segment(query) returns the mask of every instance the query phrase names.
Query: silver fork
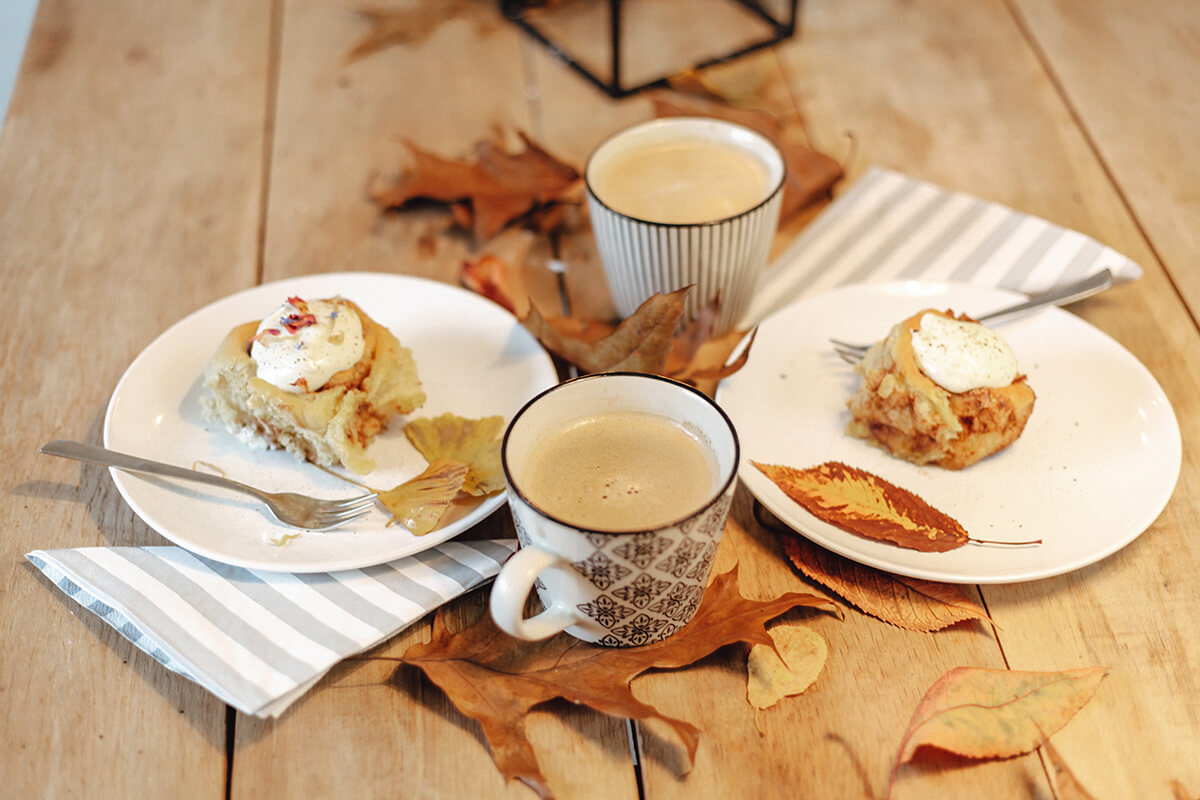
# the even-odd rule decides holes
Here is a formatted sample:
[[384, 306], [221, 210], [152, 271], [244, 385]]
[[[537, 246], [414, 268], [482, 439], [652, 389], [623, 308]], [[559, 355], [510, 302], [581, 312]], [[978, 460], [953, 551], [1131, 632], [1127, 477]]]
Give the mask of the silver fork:
[[287, 525], [310, 530], [326, 530], [340, 526], [362, 517], [369, 512], [377, 495], [373, 493], [345, 499], [324, 500], [294, 493], [270, 493], [233, 480], [73, 441], [55, 440], [41, 447], [41, 453], [143, 473], [166, 476], [202, 483], [251, 495], [261, 500], [277, 520]]
[[[1057, 287], [1020, 303], [994, 311], [976, 318], [979, 323], [992, 322], [1049, 305], [1064, 305], [1098, 293], [1112, 286], [1113, 277], [1110, 269], [1106, 268], [1086, 278]], [[836, 352], [846, 363], [855, 364], [862, 360], [870, 345], [854, 344], [830, 338]]]

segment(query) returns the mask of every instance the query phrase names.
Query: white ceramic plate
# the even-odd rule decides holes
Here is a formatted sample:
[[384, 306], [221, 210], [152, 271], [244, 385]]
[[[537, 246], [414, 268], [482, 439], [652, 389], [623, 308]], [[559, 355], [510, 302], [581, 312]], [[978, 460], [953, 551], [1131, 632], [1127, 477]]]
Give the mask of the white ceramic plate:
[[[454, 286], [406, 276], [362, 273], [341, 273], [294, 278], [246, 290], [204, 307], [172, 326], [137, 356], [117, 386], [108, 407], [103, 436], [107, 447], [187, 467], [200, 460], [218, 466], [227, 476], [272, 491], [294, 491], [324, 497], [350, 496], [361, 491], [284, 452], [253, 450], [201, 416], [202, 374], [209, 358], [233, 325], [265, 316], [289, 296], [324, 297], [340, 294], [354, 301], [413, 352], [428, 400], [410, 419], [450, 412], [466, 417], [503, 415], [507, 421], [531, 396], [558, 382], [552, 361], [534, 338], [507, 312], [490, 301]], [[324, 533], [304, 533], [280, 546], [269, 540], [296, 531], [275, 521], [261, 504], [246, 496], [112, 470], [116, 486], [134, 511], [154, 529], [178, 545], [224, 563], [265, 570], [297, 572], [321, 572], [375, 565], [418, 552], [463, 532], [505, 503], [504, 492], [450, 512], [449, 523], [420, 538], [397, 526], [386, 527], [387, 516], [378, 510], [349, 526]], [[375, 488], [387, 489], [421, 472], [428, 464], [403, 435], [404, 418], [396, 417], [367, 451], [379, 466], [367, 476], [353, 476]]]
[[[738, 474], [753, 494], [769, 510], [807, 538], [852, 560], [900, 575], [953, 583], [1000, 583], [1024, 581], [1066, 573], [1102, 559], [1132, 541], [1152, 523], [1171, 497], [1181, 466], [1181, 437], [1173, 409], [1157, 382], [1136, 358], [1105, 334], [1065, 310], [1051, 309], [995, 327], [1012, 347], [1038, 399], [1022, 437], [1010, 447], [960, 472], [910, 464], [844, 433], [850, 415], [846, 403], [858, 386], [858, 376], [832, 352], [827, 338], [867, 342], [884, 337], [891, 325], [927, 306], [980, 315], [1021, 299], [1007, 291], [940, 283], [906, 282], [850, 286], [799, 301], [771, 316], [761, 325], [747, 366], [723, 382], [717, 398], [734, 420], [741, 438], [743, 461]], [[1042, 545], [1014, 547], [971, 544], [943, 553], [924, 553], [866, 539], [822, 522], [794, 502], [752, 465], [750, 460], [805, 468], [834, 459], [869, 471], [916, 494], [959, 521], [973, 538], [1007, 541], [1043, 540]]]

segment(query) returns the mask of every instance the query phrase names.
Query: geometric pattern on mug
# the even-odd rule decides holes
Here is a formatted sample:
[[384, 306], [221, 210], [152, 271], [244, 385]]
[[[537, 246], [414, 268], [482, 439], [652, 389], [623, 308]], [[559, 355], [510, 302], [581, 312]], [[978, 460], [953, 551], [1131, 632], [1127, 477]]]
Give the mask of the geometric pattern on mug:
[[732, 496], [728, 494], [719, 499], [709, 510], [709, 512], [686, 521], [680, 525], [680, 529], [687, 535], [698, 535], [713, 539], [720, 533], [720, 521], [727, 511], [732, 501]]
[[690, 619], [694, 614], [704, 594], [704, 588], [694, 584], [680, 583], [675, 584], [668, 593], [646, 610], [659, 614], [676, 621], [685, 621]]
[[687, 573], [685, 577], [690, 580], [699, 581], [703, 581], [706, 577], [710, 569], [717, 550], [717, 544], [710, 542], [704, 545], [704, 552]]
[[655, 566], [656, 570], [667, 573], [677, 578], [682, 578], [694, 561], [703, 554], [706, 545], [702, 542], [686, 539], [682, 539], [673, 553]]
[[511, 514], [514, 524], [520, 545], [525, 547], [530, 545], [530, 538], [520, 518], [517, 514]]
[[626, 643], [611, 633], [607, 634], [597, 641], [597, 645], [608, 647], [616, 647], [624, 645]]
[[584, 535], [593, 546], [597, 549], [603, 549], [605, 545], [611, 541], [611, 537], [605, 534], [594, 532], [585, 532]]
[[652, 639], [657, 639], [661, 637], [662, 631], [670, 625], [666, 620], [644, 614], [640, 614], [630, 621], [618, 627], [613, 629], [613, 634], [620, 639], [634, 645], [641, 645]]
[[612, 553], [626, 561], [634, 564], [641, 569], [645, 569], [656, 557], [667, 549], [673, 544], [674, 540], [663, 535], [651, 532], [636, 534], [621, 545], [612, 549]]
[[631, 574], [632, 570], [615, 562], [600, 552], [595, 552], [584, 561], [572, 562], [571, 566], [581, 575], [599, 589], [604, 590]]
[[594, 601], [578, 604], [577, 608], [589, 617], [606, 628], [611, 628], [634, 612], [634, 608], [620, 604], [606, 595], [601, 594]]
[[661, 581], [656, 579], [648, 573], [640, 573], [633, 581], [611, 592], [614, 596], [639, 608], [644, 608], [656, 599], [671, 586], [671, 581]]

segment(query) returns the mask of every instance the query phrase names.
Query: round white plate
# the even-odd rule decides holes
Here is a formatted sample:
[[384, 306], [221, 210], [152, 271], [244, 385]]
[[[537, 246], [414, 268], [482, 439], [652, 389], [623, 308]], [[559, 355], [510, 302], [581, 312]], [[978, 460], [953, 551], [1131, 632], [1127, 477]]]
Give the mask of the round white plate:
[[[832, 352], [828, 338], [867, 342], [882, 338], [893, 324], [927, 307], [979, 315], [1023, 299], [1007, 291], [941, 283], [904, 282], [849, 286], [800, 301], [777, 312], [761, 325], [746, 367], [722, 383], [717, 398], [735, 422], [742, 444], [741, 479], [764, 506], [795, 530], [824, 547], [860, 563], [905, 576], [954, 583], [1000, 583], [1024, 581], [1066, 573], [1102, 559], [1132, 541], [1153, 522], [1171, 497], [1181, 466], [1181, 437], [1173, 409], [1157, 382], [1136, 358], [1111, 338], [1074, 315], [1055, 307], [995, 327], [1010, 344], [1038, 399], [1023, 435], [1010, 447], [962, 471], [912, 465], [845, 433], [850, 416], [846, 404], [859, 385], [858, 375]], [[804, 468], [837, 460], [873, 473], [916, 494], [959, 521], [973, 538], [1013, 542], [1042, 539], [1039, 546], [968, 545], [943, 553], [924, 553], [860, 537], [821, 521], [786, 496], [749, 461]]]
[[[507, 420], [532, 396], [558, 381], [551, 358], [511, 314], [487, 299], [447, 284], [406, 276], [363, 273], [340, 273], [293, 278], [252, 288], [208, 305], [170, 327], [140, 354], [124, 374], [109, 403], [104, 428], [104, 441], [109, 448], [187, 467], [202, 462], [218, 466], [226, 476], [271, 491], [293, 491], [323, 497], [352, 496], [360, 490], [282, 451], [255, 450], [201, 416], [202, 378], [207, 361], [234, 325], [264, 317], [291, 295], [316, 298], [340, 294], [352, 300], [412, 350], [428, 401], [408, 419], [450, 412], [466, 417], [501, 415]], [[261, 504], [247, 496], [113, 470], [112, 474], [119, 491], [139, 517], [172, 542], [216, 561], [255, 569], [295, 572], [321, 572], [370, 566], [419, 552], [463, 532], [505, 503], [504, 492], [451, 512], [448, 524], [418, 538], [397, 525], [386, 527], [387, 515], [378, 509], [350, 526], [323, 533], [304, 532], [280, 546], [271, 541], [297, 531], [275, 521]], [[422, 472], [428, 464], [402, 433], [406, 418], [396, 417], [367, 451], [379, 466], [366, 476], [347, 475], [378, 489], [388, 489]]]

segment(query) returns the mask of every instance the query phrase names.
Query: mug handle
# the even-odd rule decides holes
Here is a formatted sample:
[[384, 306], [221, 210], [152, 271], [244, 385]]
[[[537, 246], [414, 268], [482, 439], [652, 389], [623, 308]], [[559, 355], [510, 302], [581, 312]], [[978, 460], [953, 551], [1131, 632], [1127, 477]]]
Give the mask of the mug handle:
[[497, 626], [506, 633], [517, 638], [530, 641], [546, 639], [578, 622], [577, 616], [571, 608], [557, 603], [531, 618], [523, 618], [525, 604], [539, 574], [544, 570], [561, 562], [559, 557], [532, 546], [520, 549], [505, 563], [495, 580], [490, 597], [490, 611]]

